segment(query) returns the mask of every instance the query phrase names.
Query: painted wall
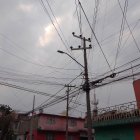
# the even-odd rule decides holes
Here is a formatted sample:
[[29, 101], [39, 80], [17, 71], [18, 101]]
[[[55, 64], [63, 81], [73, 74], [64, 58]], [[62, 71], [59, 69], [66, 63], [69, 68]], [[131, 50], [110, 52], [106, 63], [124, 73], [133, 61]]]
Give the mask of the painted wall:
[[[53, 116], [55, 120], [55, 123], [53, 124], [48, 124], [48, 119], [52, 116], [48, 116], [44, 115], [46, 116], [40, 116], [39, 119], [38, 124], [38, 128], [40, 128], [42, 130], [54, 130], [61, 131], [65, 131], [66, 127], [66, 119], [65, 117]], [[84, 127], [84, 123], [85, 121], [80, 119], [78, 120], [79, 119], [74, 119], [76, 122], [76, 126], [70, 126], [69, 124], [69, 131], [72, 132], [76, 132], [80, 130], [86, 130]]]
[[55, 140], [65, 140], [65, 135], [62, 133], [61, 132], [58, 136], [58, 132], [55, 136]]
[[134, 80], [133, 85], [135, 93], [135, 95], [137, 103], [138, 108], [140, 109], [140, 79], [139, 79], [135, 81]]
[[135, 125], [134, 128], [134, 132], [135, 140], [140, 140], [140, 125]]
[[[59, 132], [55, 133], [55, 140], [66, 140], [65, 133], [64, 132], [62, 133], [57, 133]], [[73, 140], [81, 140], [79, 138], [79, 134], [68, 134], [73, 137]]]
[[[66, 132], [54, 132], [40, 131], [34, 131], [34, 140], [47, 140], [47, 136], [46, 138], [47, 134], [52, 133], [53, 133], [54, 137], [54, 140], [66, 140], [65, 133]], [[80, 140], [80, 137], [78, 133], [75, 134], [74, 132], [72, 135], [72, 133], [68, 135], [73, 136], [74, 139], [72, 140]]]
[[16, 137], [16, 140], [25, 140], [25, 136], [24, 135], [20, 135]]
[[95, 130], [95, 139], [98, 140], [135, 140], [133, 128], [132, 126], [125, 127], [121, 126], [119, 127], [115, 126], [113, 127], [102, 127]]
[[[46, 140], [46, 134], [43, 132], [39, 132], [36, 130], [34, 130], [33, 133], [33, 140]], [[31, 140], [30, 139], [29, 133], [27, 136], [27, 140]]]
[[[46, 114], [41, 114], [37, 116], [36, 116], [33, 121], [33, 134], [34, 140], [47, 140], [47, 134], [53, 133], [54, 137], [54, 140], [65, 140], [66, 121], [66, 117], [62, 116]], [[84, 129], [84, 124], [85, 120], [80, 118], [81, 119], [73, 118], [68, 119], [70, 120], [74, 120], [75, 123], [76, 121], [76, 125], [72, 126], [69, 126], [69, 133], [72, 134], [74, 139], [72, 140], [79, 140], [80, 136], [80, 132], [84, 132], [86, 134], [87, 129], [85, 127]], [[52, 123], [49, 122], [50, 118], [53, 118], [55, 121]], [[27, 140], [29, 140], [29, 135], [28, 133]]]
[[35, 137], [35, 139], [33, 140], [46, 140], [46, 134], [43, 132], [38, 132], [37, 130]]

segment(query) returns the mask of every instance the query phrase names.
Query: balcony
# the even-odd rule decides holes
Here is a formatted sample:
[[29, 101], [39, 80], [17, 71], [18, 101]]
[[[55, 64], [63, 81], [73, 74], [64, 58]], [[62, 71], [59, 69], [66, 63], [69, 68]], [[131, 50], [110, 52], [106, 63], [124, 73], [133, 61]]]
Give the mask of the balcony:
[[130, 103], [126, 103], [118, 105], [105, 108], [99, 109], [97, 112], [99, 113], [95, 116], [93, 116], [93, 128], [108, 126], [119, 125], [124, 125], [124, 124], [126, 125], [131, 124], [140, 123], [140, 109], [137, 108], [138, 103], [134, 102], [128, 102]]

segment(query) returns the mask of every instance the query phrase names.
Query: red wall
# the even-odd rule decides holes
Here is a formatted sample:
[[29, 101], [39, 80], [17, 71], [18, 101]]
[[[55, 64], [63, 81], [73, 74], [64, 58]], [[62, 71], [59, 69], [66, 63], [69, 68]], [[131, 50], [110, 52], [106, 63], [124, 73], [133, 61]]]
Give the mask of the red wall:
[[[38, 124], [38, 129], [40, 130], [34, 130], [33, 134], [34, 136], [34, 140], [48, 140], [46, 139], [47, 133], [53, 133], [54, 137], [54, 140], [66, 140], [65, 134], [66, 126], [66, 118], [65, 116], [61, 116], [48, 114], [41, 114], [39, 115]], [[68, 119], [76, 121], [76, 125], [71, 125], [74, 124], [70, 120], [69, 130], [69, 134], [71, 137], [72, 135], [74, 139], [72, 140], [79, 140], [80, 138], [80, 132], [85, 132], [86, 134], [87, 130], [88, 129], [84, 128], [84, 124], [85, 120], [80, 118], [77, 118], [71, 117]], [[54, 118], [55, 122], [54, 123], [50, 123], [50, 118]], [[29, 140], [29, 138], [27, 139]]]
[[61, 134], [57, 135], [59, 134], [55, 135], [55, 140], [64, 140], [65, 139], [65, 135], [63, 134]]
[[[66, 139], [65, 135], [65, 132], [54, 132], [40, 131], [36, 132], [38, 131], [35, 131], [33, 132], [34, 136], [34, 140], [47, 140], [46, 137], [47, 133], [53, 133], [54, 135], [54, 140], [66, 140], [65, 137]], [[80, 137], [79, 133], [69, 133], [69, 135], [73, 136], [74, 139], [72, 140], [79, 140], [80, 138]]]
[[[66, 132], [61, 133], [57, 132], [56, 134], [55, 132], [55, 140], [66, 140], [65, 133]], [[72, 140], [79, 140], [80, 136], [79, 133], [69, 133], [70, 136], [73, 136], [74, 139]]]
[[[137, 106], [140, 110], [140, 79], [139, 79], [135, 81], [134, 80], [133, 85], [135, 93], [136, 100], [137, 102]], [[134, 132], [135, 140], [140, 140], [140, 125], [135, 125], [134, 128]]]
[[[55, 123], [51, 125], [47, 123], [47, 119], [52, 116], [43, 115], [41, 116], [40, 116], [38, 124], [38, 127], [42, 130], [46, 130], [61, 131], [65, 131], [66, 129], [66, 117], [53, 116], [55, 117]], [[85, 120], [83, 119], [73, 119], [76, 120], [77, 124], [77, 125], [73, 127], [71, 126], [69, 126], [69, 131], [72, 132], [78, 132], [80, 130], [86, 131], [86, 128], [84, 128], [84, 124]]]
[[37, 132], [36, 138], [33, 140], [46, 140], [46, 133], [41, 132]]
[[[36, 130], [33, 131], [34, 140], [46, 140], [46, 133], [42, 132], [39, 132]], [[28, 133], [27, 140], [30, 140], [29, 135]]]
[[138, 108], [140, 109], [140, 79], [139, 79], [135, 81], [134, 80], [133, 85], [135, 93], [135, 95], [137, 103]]
[[134, 134], [135, 140], [140, 140], [140, 125], [135, 125], [134, 128]]

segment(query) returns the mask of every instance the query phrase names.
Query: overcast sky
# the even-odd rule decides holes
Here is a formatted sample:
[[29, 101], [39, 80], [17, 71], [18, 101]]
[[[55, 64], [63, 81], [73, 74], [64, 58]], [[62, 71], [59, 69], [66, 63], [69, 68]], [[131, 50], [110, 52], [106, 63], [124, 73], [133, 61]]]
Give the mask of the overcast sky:
[[[65, 51], [74, 57], [83, 65], [83, 51], [70, 51], [69, 46], [77, 47], [81, 44], [80, 40], [72, 36], [72, 32], [75, 32], [78, 36], [80, 33], [79, 25], [76, 11], [78, 11], [80, 16], [80, 10], [81, 14], [82, 32], [84, 37], [88, 38], [92, 36], [92, 50], [87, 50], [88, 55], [89, 77], [90, 81], [93, 80], [97, 76], [110, 70], [92, 33], [90, 28], [80, 7], [75, 5], [75, 0], [48, 0], [49, 3], [53, 12], [52, 15], [46, 0], [43, 1], [48, 11], [44, 11], [40, 0], [16, 0], [12, 1], [6, 0], [0, 0], [0, 19], [1, 17], [0, 26], [0, 81], [1, 81], [32, 89], [48, 93], [53, 95], [58, 91], [63, 88], [63, 85], [68, 83], [82, 72], [82, 68], [66, 55], [57, 53], [57, 50]], [[117, 50], [122, 18], [122, 13], [117, 0], [99, 0], [99, 3], [96, 21], [95, 30], [96, 35], [100, 43], [108, 61], [112, 69], [114, 68], [116, 52]], [[107, 86], [91, 91], [91, 101], [93, 98], [93, 93], [95, 92], [99, 101], [99, 106], [103, 107], [131, 101], [135, 100], [132, 84], [132, 80], [127, 81], [123, 81], [119, 83]], [[33, 93], [31, 93], [4, 86], [0, 86], [0, 104], [7, 104], [16, 110], [29, 111], [32, 107]], [[137, 48], [126, 23], [125, 23], [121, 46], [116, 63], [116, 67], [117, 67], [139, 57], [140, 53]], [[128, 0], [128, 5], [126, 17], [135, 39], [139, 47], [140, 43], [139, 37], [140, 35], [140, 0]], [[93, 21], [95, 5], [95, 0], [80, 0], [91, 25], [93, 25]], [[52, 107], [46, 109], [46, 113], [52, 113], [59, 114], [65, 110], [65, 101]], [[41, 95], [36, 95], [36, 107], [49, 98]], [[84, 103], [86, 103], [85, 94], [78, 95], [77, 101]], [[71, 84], [79, 86], [83, 80], [82, 76]], [[86, 112], [86, 107], [77, 107], [77, 109], [83, 112]], [[64, 89], [57, 95], [64, 95], [66, 89]], [[71, 115], [79, 114], [76, 111], [72, 110]], [[120, 1], [123, 9], [125, 0]], [[47, 12], [51, 15], [49, 16]], [[54, 13], [55, 19], [53, 16]], [[65, 46], [63, 42], [65, 42]]]

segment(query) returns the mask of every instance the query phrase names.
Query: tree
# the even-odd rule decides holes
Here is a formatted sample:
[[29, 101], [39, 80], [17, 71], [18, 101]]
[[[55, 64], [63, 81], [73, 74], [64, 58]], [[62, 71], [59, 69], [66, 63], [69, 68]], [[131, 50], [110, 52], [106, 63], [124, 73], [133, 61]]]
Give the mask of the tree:
[[8, 137], [10, 133], [11, 135], [11, 131], [10, 127], [11, 129], [11, 124], [14, 120], [16, 115], [15, 113], [9, 106], [5, 105], [0, 105], [0, 129], [1, 131], [0, 140], [6, 140], [4, 139], [8, 140], [7, 137], [7, 135]]

